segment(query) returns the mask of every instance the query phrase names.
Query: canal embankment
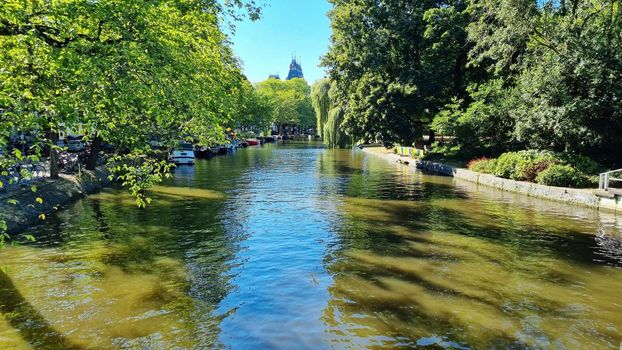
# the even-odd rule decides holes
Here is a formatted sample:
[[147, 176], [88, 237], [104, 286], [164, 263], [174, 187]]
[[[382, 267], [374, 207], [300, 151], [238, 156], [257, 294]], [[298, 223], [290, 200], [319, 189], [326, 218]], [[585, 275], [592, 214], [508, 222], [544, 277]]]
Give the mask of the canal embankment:
[[585, 207], [617, 213], [622, 213], [622, 196], [606, 197], [598, 196], [594, 190], [547, 186], [529, 182], [507, 179], [488, 174], [478, 173], [467, 169], [430, 161], [426, 161], [394, 153], [382, 147], [370, 147], [361, 149], [365, 153], [380, 157], [390, 162], [418, 169], [435, 174], [453, 177], [454, 179], [467, 181], [483, 186], [524, 195], [531, 197], [546, 199]]
[[64, 206], [87, 194], [93, 193], [112, 183], [108, 178], [109, 173], [102, 168], [94, 171], [83, 171], [79, 176], [73, 175], [63, 175], [58, 179], [41, 179], [19, 186], [15, 186], [0, 193], [0, 221], [5, 221], [7, 225], [7, 232], [10, 234], [31, 226], [44, 219], [50, 214], [60, 209]]

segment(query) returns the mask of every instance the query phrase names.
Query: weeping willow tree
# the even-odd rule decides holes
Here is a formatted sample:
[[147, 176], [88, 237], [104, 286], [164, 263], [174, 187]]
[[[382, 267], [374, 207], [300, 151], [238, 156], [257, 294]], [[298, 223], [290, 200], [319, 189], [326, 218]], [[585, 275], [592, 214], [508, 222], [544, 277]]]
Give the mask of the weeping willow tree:
[[331, 147], [345, 147], [347, 143], [347, 138], [345, 134], [341, 131], [340, 126], [341, 125], [344, 113], [341, 107], [334, 107], [330, 109], [326, 123], [324, 124], [323, 133], [323, 138], [325, 144]]
[[322, 136], [325, 144], [331, 147], [346, 147], [347, 139], [341, 130], [341, 125], [343, 114], [343, 110], [335, 104], [333, 84], [327, 79], [322, 79], [315, 82], [311, 89], [311, 94], [312, 104], [316, 113], [317, 131], [318, 135]]
[[324, 126], [328, 119], [328, 115], [331, 108], [331, 103], [329, 95], [330, 83], [328, 79], [320, 79], [313, 84], [311, 88], [311, 94], [312, 104], [316, 114], [317, 130], [317, 134], [321, 136], [323, 135]]

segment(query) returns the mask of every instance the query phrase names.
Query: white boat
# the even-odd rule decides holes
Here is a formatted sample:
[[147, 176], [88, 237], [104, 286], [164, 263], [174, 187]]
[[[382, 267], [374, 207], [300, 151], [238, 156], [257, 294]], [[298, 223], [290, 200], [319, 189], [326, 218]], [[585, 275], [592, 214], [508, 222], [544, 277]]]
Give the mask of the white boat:
[[171, 155], [171, 158], [174, 163], [179, 165], [184, 164], [188, 164], [190, 165], [195, 163], [195, 159], [194, 148], [192, 144], [183, 142], [178, 145], [178, 147], [174, 149]]

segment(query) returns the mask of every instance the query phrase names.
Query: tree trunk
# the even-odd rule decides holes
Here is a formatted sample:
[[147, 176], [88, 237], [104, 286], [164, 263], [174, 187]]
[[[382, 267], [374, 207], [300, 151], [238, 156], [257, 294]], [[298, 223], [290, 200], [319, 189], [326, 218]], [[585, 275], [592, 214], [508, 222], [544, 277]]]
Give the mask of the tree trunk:
[[428, 142], [430, 145], [434, 143], [436, 140], [436, 135], [434, 131], [432, 130], [430, 130], [429, 133], [429, 138]]
[[99, 136], [96, 136], [91, 144], [90, 150], [87, 161], [86, 168], [88, 170], [93, 170], [97, 167], [99, 158], [99, 154], [102, 148], [103, 139]]
[[48, 131], [48, 139], [50, 143], [49, 147], [50, 165], [50, 178], [55, 179], [59, 179], [59, 154], [57, 148], [56, 150], [56, 146], [58, 139], [58, 133], [54, 131]]

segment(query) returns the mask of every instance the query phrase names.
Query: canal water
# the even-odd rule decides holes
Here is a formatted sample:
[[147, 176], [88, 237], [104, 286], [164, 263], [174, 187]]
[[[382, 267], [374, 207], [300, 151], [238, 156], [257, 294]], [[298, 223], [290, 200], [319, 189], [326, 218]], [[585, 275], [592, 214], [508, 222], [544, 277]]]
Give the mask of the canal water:
[[80, 200], [27, 232], [38, 236], [36, 243], [26, 243], [0, 251], [0, 349], [490, 349], [618, 349], [622, 340], [622, 222], [613, 215], [481, 188], [449, 178], [426, 175], [355, 150], [328, 150], [310, 142], [241, 150], [237, 154], [198, 161], [196, 165], [177, 168], [174, 178], [153, 190], [153, 205], [138, 210], [129, 194], [114, 189]]

